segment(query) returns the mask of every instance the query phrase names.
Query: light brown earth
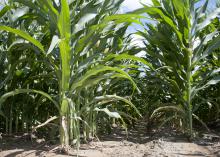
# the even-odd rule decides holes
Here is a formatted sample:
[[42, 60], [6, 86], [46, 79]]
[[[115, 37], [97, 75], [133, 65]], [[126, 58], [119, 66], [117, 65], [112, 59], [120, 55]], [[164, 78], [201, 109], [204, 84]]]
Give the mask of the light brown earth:
[[[110, 136], [101, 137], [101, 141], [91, 142], [88, 144], [82, 144], [80, 149], [78, 153], [79, 157], [186, 157], [220, 157], [220, 138], [216, 135], [214, 136], [209, 134], [203, 137], [197, 139], [193, 142], [189, 142], [184, 136], [178, 134], [173, 130], [168, 129], [164, 129], [160, 131], [153, 134], [148, 135], [143, 127], [142, 129], [130, 130], [129, 132], [128, 139], [125, 138], [125, 132], [121, 130], [114, 131]], [[9, 137], [3, 136], [0, 140], [0, 157], [59, 157], [76, 156], [77, 150], [71, 149], [69, 155], [64, 155], [60, 153], [56, 145], [50, 145], [42, 140], [38, 139], [32, 142], [27, 137], [21, 136], [15, 137], [17, 136]]]

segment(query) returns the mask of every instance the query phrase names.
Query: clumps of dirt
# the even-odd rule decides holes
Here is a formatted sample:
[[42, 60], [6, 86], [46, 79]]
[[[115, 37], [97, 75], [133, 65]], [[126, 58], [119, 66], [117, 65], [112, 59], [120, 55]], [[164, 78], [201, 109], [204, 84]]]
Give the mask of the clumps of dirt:
[[[165, 139], [157, 139], [159, 140], [155, 140], [145, 143], [146, 144], [141, 144], [125, 141], [121, 142], [117, 141], [108, 141], [102, 142], [99, 150], [102, 152], [102, 156], [111, 157], [148, 157], [152, 157], [150, 156], [157, 157], [166, 157], [187, 156], [208, 156], [213, 157], [217, 155], [213, 150], [213, 145], [207, 146], [201, 146], [195, 143], [185, 142], [175, 142], [169, 141]], [[90, 156], [89, 154], [86, 155]]]
[[139, 126], [139, 129], [128, 130], [128, 138], [125, 131], [120, 129], [115, 129], [111, 135], [101, 137], [101, 141], [94, 141], [87, 144], [82, 144], [80, 150], [71, 149], [68, 155], [65, 155], [60, 152], [58, 145], [52, 145], [47, 142], [43, 140], [36, 139], [35, 141], [31, 141], [29, 138], [21, 136], [12, 136], [14, 137], [3, 136], [0, 140], [0, 157], [55, 157], [59, 157], [76, 156], [77, 154], [81, 157], [186, 157], [199, 157], [203, 156], [210, 157], [220, 157], [220, 139], [218, 135], [209, 133], [202, 136], [191, 142], [184, 136], [174, 130], [170, 130], [170, 128], [166, 128], [157, 132], [151, 133], [146, 133], [145, 128]]

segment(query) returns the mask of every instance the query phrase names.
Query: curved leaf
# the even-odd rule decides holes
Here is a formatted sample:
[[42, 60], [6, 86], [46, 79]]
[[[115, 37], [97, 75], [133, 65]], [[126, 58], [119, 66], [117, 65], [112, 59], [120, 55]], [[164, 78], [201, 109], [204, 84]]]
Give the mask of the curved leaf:
[[17, 29], [14, 29], [10, 27], [6, 26], [0, 26], [0, 30], [7, 31], [15, 34], [25, 39], [30, 42], [36, 46], [44, 53], [44, 48], [42, 44], [38, 41], [25, 32], [21, 30]]
[[184, 110], [181, 109], [181, 108], [174, 106], [163, 106], [165, 107], [160, 107], [153, 111], [152, 116], [151, 114], [150, 119], [154, 118], [157, 113], [159, 112], [168, 111], [166, 110], [171, 111], [175, 111], [180, 113], [184, 115], [185, 114]]
[[27, 93], [34, 93], [39, 94], [47, 98], [55, 105], [58, 110], [60, 110], [59, 108], [59, 104], [54, 100], [53, 99], [50, 95], [42, 91], [30, 89], [16, 89], [16, 90], [6, 93], [0, 97], [0, 109], [1, 107], [1, 106], [6, 99], [12, 96], [14, 96], [18, 94]]
[[135, 89], [139, 90], [136, 84], [133, 80], [127, 73], [120, 69], [115, 67], [105, 66], [99, 65], [101, 66], [96, 66], [96, 67], [91, 69], [87, 72], [81, 77], [76, 81], [72, 83], [71, 88], [71, 90], [74, 90], [79, 87], [83, 86], [83, 85], [86, 81], [88, 79], [93, 76], [97, 75], [98, 73], [110, 71], [115, 72], [117, 72], [123, 75], [124, 75], [124, 77], [131, 81], [131, 82], [133, 85], [134, 89]]

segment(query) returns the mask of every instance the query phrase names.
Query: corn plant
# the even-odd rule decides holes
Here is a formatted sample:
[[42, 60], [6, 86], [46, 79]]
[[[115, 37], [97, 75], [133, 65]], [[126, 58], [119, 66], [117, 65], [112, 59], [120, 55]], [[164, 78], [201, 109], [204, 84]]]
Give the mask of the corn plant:
[[[24, 39], [18, 47], [24, 50], [27, 45], [31, 52], [41, 59], [41, 68], [43, 72], [37, 72], [44, 74], [46, 73], [49, 78], [55, 80], [57, 89], [52, 87], [52, 91], [41, 88], [37, 89], [32, 88], [19, 88], [2, 94], [0, 101], [1, 106], [8, 97], [23, 93], [29, 94], [34, 93], [47, 98], [55, 107], [59, 113], [58, 117], [52, 117], [47, 120], [45, 124], [59, 118], [60, 120], [60, 141], [63, 149], [68, 148], [70, 141], [79, 147], [81, 122], [90, 128], [91, 118], [94, 117], [93, 113], [102, 112], [106, 113], [111, 117], [122, 118], [117, 112], [111, 112], [106, 108], [102, 108], [103, 104], [109, 103], [113, 101], [121, 101], [128, 104], [138, 112], [133, 104], [126, 99], [115, 95], [96, 96], [93, 88], [99, 83], [107, 79], [129, 79], [135, 89], [136, 85], [130, 76], [119, 67], [114, 66], [104, 58], [109, 54], [118, 51], [121, 49], [117, 44], [121, 39], [126, 30], [127, 24], [119, 25], [113, 21], [114, 17], [110, 18], [105, 16], [114, 14], [117, 10], [122, 1], [118, 0], [112, 1], [108, 0], [100, 1], [95, 0], [87, 1], [83, 0], [75, 1], [60, 0], [59, 2], [50, 0], [46, 1], [42, 0], [36, 1], [17, 0], [15, 1], [9, 1], [10, 5], [5, 6], [4, 11], [4, 15], [9, 9], [6, 8], [14, 7], [19, 11], [26, 9], [16, 20], [18, 25], [0, 25], [0, 30], [14, 34], [14, 39], [20, 38]], [[46, 77], [37, 83], [48, 82]], [[37, 60], [27, 56], [27, 58], [36, 63]], [[26, 84], [30, 85], [34, 78], [28, 80]], [[121, 36], [114, 38], [115, 33], [121, 33]], [[2, 117], [6, 115], [1, 112]], [[87, 115], [91, 117], [86, 119]]]
[[[213, 27], [213, 20], [218, 20], [218, 17], [220, 10], [217, 6], [211, 13], [207, 12], [208, 0], [202, 6], [198, 7], [197, 3], [203, 1], [189, 0], [180, 1], [176, 0], [164, 0], [160, 1], [156, 0], [152, 0], [153, 4], [152, 6], [144, 5], [142, 9], [136, 10], [134, 13], [143, 15], [147, 13], [147, 22], [143, 22], [143, 30], [138, 32], [137, 34], [143, 36], [145, 46], [142, 50], [146, 52], [146, 61], [152, 63], [154, 75], [162, 80], [168, 85], [173, 95], [175, 95], [176, 101], [176, 105], [160, 107], [154, 111], [152, 118], [156, 116], [159, 112], [170, 110], [179, 113], [175, 116], [171, 116], [169, 119], [175, 118], [177, 116], [183, 120], [184, 127], [186, 128], [191, 137], [193, 134], [193, 117], [203, 123], [194, 113], [197, 108], [198, 110], [198, 104], [194, 104], [194, 100], [199, 97], [199, 92], [209, 86], [217, 84], [220, 81], [219, 76], [219, 69], [214, 66], [211, 66], [209, 61], [212, 56], [215, 49], [219, 48], [220, 44], [220, 38], [218, 28]], [[209, 28], [215, 28], [210, 30]]]

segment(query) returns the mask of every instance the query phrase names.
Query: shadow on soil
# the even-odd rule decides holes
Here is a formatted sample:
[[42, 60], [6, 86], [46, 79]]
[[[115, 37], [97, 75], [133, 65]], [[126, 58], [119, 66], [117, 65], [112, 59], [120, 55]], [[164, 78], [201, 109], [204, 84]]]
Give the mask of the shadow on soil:
[[[190, 142], [188, 138], [179, 132], [174, 130], [170, 128], [162, 128], [161, 130], [157, 131], [153, 130], [149, 131], [147, 131], [146, 124], [143, 122], [139, 122], [139, 123], [135, 125], [132, 129], [129, 129], [127, 133], [124, 129], [118, 128], [113, 128], [113, 132], [109, 135], [99, 136], [100, 137], [100, 141], [126, 141], [131, 142], [137, 144], [146, 144], [146, 143], [162, 139], [165, 141], [174, 142], [176, 143], [181, 142]], [[37, 156], [42, 157], [46, 156], [45, 153], [49, 153], [52, 149], [54, 154], [55, 152], [55, 156], [59, 155], [63, 156], [62, 152], [59, 151], [58, 146], [47, 141], [47, 142], [38, 139], [32, 140], [29, 135], [23, 136], [25, 135], [19, 136], [3, 136], [3, 137], [0, 141], [0, 155], [1, 157], [1, 152], [8, 151], [7, 155], [3, 156], [6, 157], [14, 157], [18, 155], [25, 156]], [[213, 141], [213, 139], [208, 137], [209, 138], [203, 139], [205, 138], [199, 138], [192, 142], [199, 145], [204, 146], [212, 145]], [[199, 152], [198, 153], [186, 154], [180, 153], [176, 154], [178, 157], [179, 155], [186, 156], [205, 156]], [[218, 150], [213, 153], [215, 154], [219, 154], [220, 152], [220, 146], [214, 150]], [[218, 139], [219, 136], [216, 136], [218, 142], [220, 142], [220, 138]], [[69, 154], [69, 156], [77, 156], [74, 154]]]

